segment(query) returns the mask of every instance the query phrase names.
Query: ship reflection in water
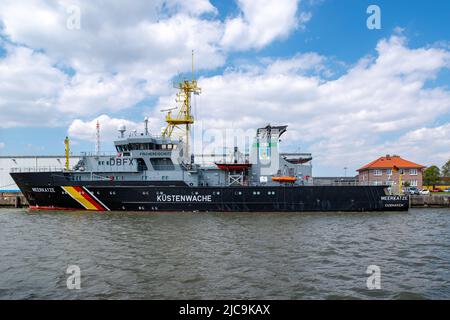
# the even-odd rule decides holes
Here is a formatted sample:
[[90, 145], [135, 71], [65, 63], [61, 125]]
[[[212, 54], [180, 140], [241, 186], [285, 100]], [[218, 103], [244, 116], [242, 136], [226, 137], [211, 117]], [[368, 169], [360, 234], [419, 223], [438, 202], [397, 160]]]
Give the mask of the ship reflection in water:
[[[130, 299], [228, 299], [235, 298], [264, 299], [338, 299], [357, 298], [363, 299], [450, 298], [450, 249], [450, 215], [443, 209], [413, 209], [408, 213], [334, 213], [312, 214], [268, 213], [131, 213], [31, 212], [15, 209], [0, 209], [0, 299]], [[78, 265], [81, 270], [81, 290], [69, 290], [66, 285], [68, 265]], [[366, 270], [371, 264], [381, 268], [381, 290], [368, 290]]]

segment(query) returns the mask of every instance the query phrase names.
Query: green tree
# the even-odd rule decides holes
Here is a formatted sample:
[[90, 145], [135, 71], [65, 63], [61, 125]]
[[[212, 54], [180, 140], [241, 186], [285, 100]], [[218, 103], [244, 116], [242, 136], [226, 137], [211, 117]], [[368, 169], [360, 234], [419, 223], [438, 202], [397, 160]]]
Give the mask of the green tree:
[[435, 185], [440, 182], [441, 177], [440, 173], [440, 169], [436, 166], [435, 165], [428, 167], [424, 172], [424, 181], [425, 185], [432, 186], [435, 188]]
[[450, 177], [450, 160], [448, 160], [444, 165], [442, 168], [441, 173], [443, 178], [444, 177]]

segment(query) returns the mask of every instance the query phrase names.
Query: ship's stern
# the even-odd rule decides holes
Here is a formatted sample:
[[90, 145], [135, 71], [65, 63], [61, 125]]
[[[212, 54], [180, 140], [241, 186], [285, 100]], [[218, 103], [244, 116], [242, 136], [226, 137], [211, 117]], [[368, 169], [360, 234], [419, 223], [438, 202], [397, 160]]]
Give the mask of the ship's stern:
[[382, 208], [386, 211], [408, 211], [410, 207], [410, 199], [408, 195], [387, 195], [381, 197]]

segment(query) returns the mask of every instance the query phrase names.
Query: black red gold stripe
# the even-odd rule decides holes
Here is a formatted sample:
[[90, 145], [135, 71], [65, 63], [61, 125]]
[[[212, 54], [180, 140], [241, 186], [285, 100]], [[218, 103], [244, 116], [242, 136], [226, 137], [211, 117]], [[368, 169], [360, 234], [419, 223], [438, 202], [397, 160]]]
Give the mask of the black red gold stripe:
[[79, 203], [87, 210], [97, 211], [101, 211], [110, 210], [101, 202], [90, 192], [86, 188], [77, 186], [62, 186], [63, 190], [67, 192], [71, 197]]

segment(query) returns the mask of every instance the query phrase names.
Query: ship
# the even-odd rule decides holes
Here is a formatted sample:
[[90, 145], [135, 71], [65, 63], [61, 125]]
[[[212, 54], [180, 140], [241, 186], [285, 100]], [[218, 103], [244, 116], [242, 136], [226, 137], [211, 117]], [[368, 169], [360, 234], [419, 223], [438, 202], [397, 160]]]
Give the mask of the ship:
[[119, 126], [118, 138], [114, 142], [115, 152], [109, 155], [98, 152], [84, 154], [75, 166], [69, 167], [69, 141], [66, 137], [66, 162], [64, 167], [59, 169], [33, 168], [14, 168], [10, 174], [27, 200], [30, 208], [36, 210], [84, 210], [105, 212], [111, 211], [176, 212], [349, 212], [404, 211], [409, 210], [409, 196], [400, 194], [393, 194], [388, 186], [372, 185], [315, 185], [312, 173], [312, 155], [308, 153], [284, 153], [280, 152], [281, 136], [289, 129], [287, 125], [265, 125], [256, 129], [254, 140], [248, 153], [242, 153], [236, 145], [230, 159], [224, 158], [207, 165], [197, 163], [195, 155], [190, 152], [189, 144], [191, 127], [194, 123], [191, 104], [193, 96], [201, 93], [192, 66], [192, 80], [184, 79], [174, 86], [179, 90], [176, 99], [178, 107], [165, 110], [167, 126], [160, 134], [151, 133], [148, 128], [148, 118], [144, 122], [144, 130], [140, 134], [135, 130], [128, 132], [124, 125]]

